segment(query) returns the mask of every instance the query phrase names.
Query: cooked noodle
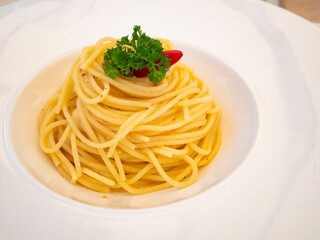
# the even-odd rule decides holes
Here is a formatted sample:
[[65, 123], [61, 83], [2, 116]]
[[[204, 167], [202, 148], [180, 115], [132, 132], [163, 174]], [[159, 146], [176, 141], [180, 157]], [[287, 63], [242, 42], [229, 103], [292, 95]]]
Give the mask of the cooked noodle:
[[[49, 100], [42, 110], [39, 117], [40, 143], [41, 148], [51, 159], [62, 176], [72, 183], [77, 183], [99, 192], [112, 192], [124, 190], [133, 194], [142, 194], [156, 191], [171, 187], [183, 188], [191, 185], [197, 180], [198, 168], [209, 163], [215, 156], [220, 146], [221, 140], [221, 132], [219, 126], [221, 112], [213, 101], [204, 82], [195, 76], [191, 68], [180, 63], [175, 64], [168, 72], [166, 78], [160, 83], [156, 85], [150, 83], [148, 79], [120, 77], [112, 79], [104, 74], [103, 63], [103, 55], [106, 50], [115, 46], [117, 39], [109, 38], [103, 38], [93, 46], [84, 48], [79, 58], [75, 61], [70, 70], [61, 89]], [[169, 50], [174, 48], [171, 42], [161, 39], [164, 50]]]

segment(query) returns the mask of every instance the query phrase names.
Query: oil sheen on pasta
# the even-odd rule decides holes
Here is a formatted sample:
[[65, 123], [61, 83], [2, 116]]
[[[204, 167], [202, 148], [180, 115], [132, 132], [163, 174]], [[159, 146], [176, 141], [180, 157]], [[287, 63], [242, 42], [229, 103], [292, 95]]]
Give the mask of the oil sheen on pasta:
[[[193, 74], [193, 70], [189, 67], [180, 63], [175, 64], [168, 72], [166, 78], [159, 84], [155, 86], [146, 79], [119, 77], [112, 79], [104, 74], [103, 63], [103, 55], [106, 50], [115, 46], [117, 40], [113, 38], [103, 38], [94, 45], [84, 48], [80, 56], [74, 62], [62, 86], [47, 102], [39, 115], [40, 147], [52, 161], [61, 175], [73, 184], [79, 184], [96, 191], [105, 193], [125, 191], [134, 194], [144, 194], [172, 187], [182, 188], [192, 185], [197, 179], [198, 169], [212, 161], [219, 149], [221, 141], [221, 131], [219, 126], [221, 113], [219, 109], [213, 101], [204, 82]], [[174, 49], [173, 45], [169, 40], [161, 39], [164, 50]]]

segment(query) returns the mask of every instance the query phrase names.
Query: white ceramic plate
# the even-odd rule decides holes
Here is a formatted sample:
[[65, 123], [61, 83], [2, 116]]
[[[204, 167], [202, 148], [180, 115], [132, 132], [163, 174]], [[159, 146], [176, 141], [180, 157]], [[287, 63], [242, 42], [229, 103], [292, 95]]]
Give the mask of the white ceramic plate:
[[214, 187], [234, 172], [246, 159], [255, 146], [261, 124], [261, 110], [260, 101], [247, 79], [244, 79], [229, 66], [207, 51], [187, 44], [177, 43], [175, 48], [182, 50], [184, 54], [182, 62], [190, 66], [195, 70], [195, 74], [205, 81], [209, 88], [214, 100], [222, 110], [221, 128], [223, 137], [221, 147], [214, 161], [200, 171], [199, 180], [190, 187], [183, 189], [172, 188], [153, 193], [138, 196], [127, 194], [108, 194], [108, 198], [102, 198], [103, 194], [95, 192], [79, 186], [70, 184], [57, 171], [52, 163], [41, 150], [39, 146], [39, 141], [37, 121], [40, 112], [47, 100], [63, 82], [70, 66], [81, 52], [77, 51], [53, 62], [39, 72], [20, 88], [10, 102], [6, 116], [4, 129], [7, 147], [13, 165], [36, 186], [51, 196], [72, 204], [69, 200], [74, 200], [95, 206], [124, 209], [157, 207], [176, 202], [183, 204], [183, 200], [202, 193]]
[[[17, 157], [14, 161], [8, 156], [4, 138], [0, 150], [0, 177], [1, 239], [169, 239], [265, 239], [318, 239], [320, 232], [318, 225], [320, 218], [320, 169], [319, 165], [320, 147], [320, 129], [319, 125], [320, 107], [320, 30], [311, 23], [282, 9], [257, 0], [174, 1], [168, 0], [155, 1], [135, 0], [109, 1], [100, 0], [76, 1], [48, 1], [27, 0], [15, 2], [0, 8], [0, 110], [2, 118], [8, 108], [14, 111], [14, 103], [10, 100], [17, 98], [21, 91], [14, 97], [11, 92], [28, 79], [32, 85], [32, 80], [47, 63], [69, 50], [77, 48], [106, 36], [120, 37], [131, 32], [133, 25], [141, 25], [143, 30], [152, 36], [173, 39], [195, 45], [214, 53], [213, 62], [221, 64], [217, 59], [223, 59], [222, 68], [232, 69], [258, 102], [258, 114], [260, 123], [259, 140], [252, 153], [238, 171], [234, 171], [232, 177], [213, 187], [214, 191], [206, 191], [189, 198], [159, 207], [139, 209], [117, 209], [96, 207], [73, 200], [50, 189], [22, 162]], [[10, 142], [13, 155], [19, 155]], [[134, 220], [125, 220], [122, 216], [132, 216]], [[188, 206], [196, 206], [191, 211], [186, 211]], [[1, 128], [1, 135], [9, 130]], [[156, 219], [149, 216], [162, 215]], [[218, 93], [213, 92], [213, 96], [218, 97]], [[27, 120], [33, 117], [24, 116]]]

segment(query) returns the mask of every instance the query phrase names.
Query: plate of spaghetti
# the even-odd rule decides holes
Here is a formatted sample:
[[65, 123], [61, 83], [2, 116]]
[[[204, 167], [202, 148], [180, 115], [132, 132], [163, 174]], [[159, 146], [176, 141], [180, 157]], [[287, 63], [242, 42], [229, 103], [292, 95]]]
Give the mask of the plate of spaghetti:
[[53, 197], [71, 203], [75, 201], [99, 207], [128, 209], [154, 207], [181, 201], [204, 193], [232, 174], [248, 157], [253, 150], [259, 134], [261, 109], [253, 87], [229, 66], [212, 54], [197, 47], [160, 38], [152, 38], [143, 33], [139, 26], [135, 26], [131, 37], [126, 36], [119, 39], [108, 37], [102, 38], [94, 44], [72, 52], [50, 63], [25, 83], [17, 92], [10, 103], [5, 123], [6, 129], [7, 147], [13, 163], [31, 182]]

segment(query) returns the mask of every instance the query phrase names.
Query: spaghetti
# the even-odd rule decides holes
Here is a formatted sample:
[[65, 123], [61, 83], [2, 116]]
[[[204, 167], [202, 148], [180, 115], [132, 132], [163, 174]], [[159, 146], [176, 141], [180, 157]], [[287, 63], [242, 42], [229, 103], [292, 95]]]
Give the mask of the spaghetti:
[[[172, 187], [183, 188], [191, 185], [197, 180], [198, 168], [209, 163], [217, 153], [221, 142], [221, 132], [219, 126], [221, 112], [213, 101], [203, 81], [194, 75], [192, 69], [185, 65], [178, 63], [171, 67], [162, 83], [155, 85], [144, 78], [130, 78], [119, 76], [113, 79], [104, 74], [103, 63], [103, 54], [106, 50], [115, 46], [117, 40], [113, 38], [103, 38], [94, 45], [84, 48], [80, 56], [74, 62], [61, 88], [47, 102], [40, 114], [39, 119], [40, 144], [41, 148], [53, 162], [60, 174], [73, 184], [78, 183], [86, 187], [102, 193], [125, 191], [134, 194], [143, 194]], [[160, 39], [165, 51], [175, 48], [169, 40]]]

